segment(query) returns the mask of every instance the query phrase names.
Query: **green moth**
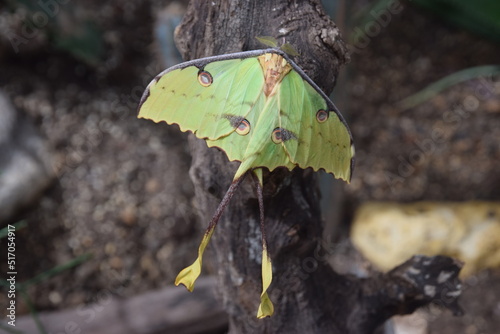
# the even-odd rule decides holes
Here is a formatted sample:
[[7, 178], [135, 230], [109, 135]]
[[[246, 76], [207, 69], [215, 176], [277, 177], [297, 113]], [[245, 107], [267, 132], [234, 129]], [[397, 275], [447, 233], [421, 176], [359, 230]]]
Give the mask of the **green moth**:
[[272, 265], [268, 253], [265, 235], [262, 193], [263, 180], [262, 169], [266, 168], [271, 171], [278, 167], [284, 167], [290, 170], [296, 167], [322, 169], [340, 179], [350, 182], [354, 159], [354, 149], [352, 137], [346, 123], [338, 110], [321, 89], [281, 49], [271, 48], [203, 58], [182, 63], [161, 72], [148, 86], [140, 102], [138, 117], [171, 124], [178, 124], [182, 131], [191, 131], [199, 138], [205, 139], [209, 147], [218, 147], [223, 150], [231, 161], [236, 160], [241, 162], [233, 181], [212, 219], [199, 247], [198, 257], [194, 263], [180, 272], [175, 283], [185, 285], [191, 292], [201, 271], [202, 256], [217, 223], [235, 190], [246, 175], [251, 174], [256, 184], [260, 210], [263, 252], [262, 257], [262, 277], [263, 287], [257, 316], [261, 318], [272, 315], [275, 309], [267, 294], [267, 290], [272, 280]]

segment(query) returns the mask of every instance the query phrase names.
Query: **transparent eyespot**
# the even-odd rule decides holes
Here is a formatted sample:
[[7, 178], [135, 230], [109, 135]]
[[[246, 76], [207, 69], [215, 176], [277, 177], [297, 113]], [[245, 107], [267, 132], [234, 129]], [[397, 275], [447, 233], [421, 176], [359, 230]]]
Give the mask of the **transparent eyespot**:
[[240, 122], [235, 131], [240, 135], [247, 135], [250, 131], [250, 127], [251, 129], [250, 122], [247, 120], [245, 119]]
[[329, 117], [329, 112], [325, 110], [321, 109], [316, 113], [316, 118], [319, 123], [324, 123]]
[[277, 144], [281, 143], [283, 141], [282, 134], [282, 129], [280, 128], [275, 128], [272, 133], [271, 137], [273, 142]]
[[200, 70], [198, 73], [198, 80], [201, 85], [205, 87], [206, 87], [210, 86], [213, 82], [213, 78], [211, 74], [209, 72]]

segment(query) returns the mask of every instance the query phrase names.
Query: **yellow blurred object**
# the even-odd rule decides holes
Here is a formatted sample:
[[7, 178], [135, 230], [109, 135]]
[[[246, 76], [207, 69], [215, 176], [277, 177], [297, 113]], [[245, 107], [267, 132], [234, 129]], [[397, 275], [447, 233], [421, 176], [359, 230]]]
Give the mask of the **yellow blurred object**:
[[387, 202], [370, 202], [363, 205], [358, 209], [351, 232], [351, 237], [356, 248], [370, 261], [381, 270], [387, 271], [402, 263], [415, 254], [432, 255], [445, 255], [457, 258], [466, 263], [462, 271], [462, 276], [470, 275], [482, 269], [500, 266], [500, 202], [476, 202], [421, 202], [406, 204]]

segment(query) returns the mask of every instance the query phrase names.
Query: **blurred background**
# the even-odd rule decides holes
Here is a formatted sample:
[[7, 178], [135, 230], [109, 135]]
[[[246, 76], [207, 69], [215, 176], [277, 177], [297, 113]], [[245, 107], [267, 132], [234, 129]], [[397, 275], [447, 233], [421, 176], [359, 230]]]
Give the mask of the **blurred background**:
[[[161, 70], [181, 61], [173, 42], [173, 31], [179, 23], [189, 1], [48, 1], [9, 0], [0, 4], [0, 230], [2, 274], [8, 272], [6, 225], [16, 225], [17, 316], [20, 326], [12, 328], [2, 321], [0, 330], [25, 329], [25, 333], [70, 332], [80, 328], [85, 333], [111, 332], [114, 322], [123, 321], [111, 315], [117, 303], [128, 302], [136, 317], [157, 294], [166, 293], [170, 303], [182, 306], [187, 293], [173, 294], [170, 289], [176, 274], [193, 258], [206, 222], [195, 215], [193, 189], [189, 176], [190, 157], [185, 135], [174, 128], [135, 118], [138, 102], [149, 81]], [[383, 330], [387, 333], [445, 333], [487, 334], [500, 332], [500, 169], [500, 3], [493, 1], [438, 0], [324, 1], [324, 5], [349, 45], [352, 61], [343, 68], [332, 98], [347, 119], [355, 140], [357, 161], [351, 185], [340, 185], [327, 175], [320, 177], [325, 219], [324, 247], [331, 250], [328, 259], [337, 270], [367, 277], [373, 271], [390, 269], [415, 254], [445, 254], [465, 261], [462, 305], [466, 314], [458, 318], [434, 305], [413, 315], [393, 319]], [[193, 306], [188, 323], [176, 333], [223, 333], [228, 323], [210, 288], [215, 284], [207, 277], [195, 298], [211, 301], [197, 315]], [[152, 328], [151, 321], [131, 319], [131, 325], [119, 332], [168, 333], [170, 327]], [[7, 305], [8, 282], [2, 281], [1, 305]], [[210, 320], [202, 318], [208, 307], [212, 311]], [[435, 305], [447, 303], [438, 296]], [[215, 270], [209, 264], [205, 276]]]

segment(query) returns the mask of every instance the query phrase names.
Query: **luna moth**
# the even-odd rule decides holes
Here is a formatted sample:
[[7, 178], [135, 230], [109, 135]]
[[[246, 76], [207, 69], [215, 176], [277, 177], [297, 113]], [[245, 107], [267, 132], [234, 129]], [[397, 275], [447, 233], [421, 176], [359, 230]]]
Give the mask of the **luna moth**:
[[189, 291], [193, 290], [195, 281], [201, 272], [202, 256], [218, 221], [236, 189], [247, 174], [252, 175], [256, 184], [260, 210], [260, 220], [262, 236], [262, 292], [257, 318], [273, 315], [274, 307], [266, 292], [272, 280], [272, 267], [265, 236], [262, 192], [263, 182], [262, 168], [273, 170], [281, 166], [291, 170], [296, 167], [305, 168], [311, 167], [315, 171], [322, 169], [340, 179], [350, 182], [354, 158], [354, 148], [351, 134], [346, 123], [338, 110], [326, 95], [282, 49], [270, 48], [259, 50], [241, 52], [198, 59], [182, 63], [167, 69], [154, 78], [145, 91], [140, 102], [138, 117], [178, 125], [182, 131], [191, 131], [199, 138], [204, 139], [209, 147], [217, 147], [223, 150], [231, 161], [241, 161], [232, 183], [209, 224], [198, 250], [198, 257], [192, 265], [182, 270], [176, 278], [175, 285], [184, 284]]

